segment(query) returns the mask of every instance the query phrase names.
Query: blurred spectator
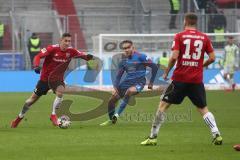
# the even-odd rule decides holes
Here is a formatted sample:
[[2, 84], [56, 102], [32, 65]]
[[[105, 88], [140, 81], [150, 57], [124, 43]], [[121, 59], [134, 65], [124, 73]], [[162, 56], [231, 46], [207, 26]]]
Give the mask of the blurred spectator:
[[[213, 29], [213, 33], [225, 33], [226, 31], [226, 27], [227, 23], [226, 22], [226, 18], [223, 12], [224, 11], [220, 11], [218, 12], [217, 12], [215, 16], [214, 16], [212, 21]], [[223, 35], [216, 35], [215, 37], [215, 41], [216, 47], [223, 47], [225, 42], [225, 39]]]
[[199, 9], [205, 9], [208, 1], [210, 0], [196, 0], [196, 1], [198, 5]]
[[30, 56], [31, 62], [33, 65], [33, 60], [34, 58], [40, 51], [41, 40], [40, 39], [37, 35], [36, 33], [32, 33], [32, 35], [29, 39], [28, 44], [28, 49]]
[[[208, 20], [208, 32], [211, 33], [225, 33], [226, 31], [227, 21], [225, 16], [223, 10], [219, 10], [215, 3], [214, 2], [209, 0], [206, 4], [206, 13], [209, 15]], [[218, 36], [215, 36], [214, 44], [213, 42], [214, 47], [223, 47], [225, 42], [225, 39], [223, 35], [216, 35]]]
[[171, 8], [170, 12], [171, 16], [169, 24], [169, 29], [177, 29], [176, 24], [175, 25], [176, 21], [176, 18], [178, 13], [180, 9], [180, 1], [178, 0], [169, 0], [171, 7]]
[[3, 27], [5, 27], [3, 23], [0, 21], [0, 50], [3, 49], [3, 40], [5, 28]]
[[163, 70], [165, 70], [166, 69], [168, 65], [169, 59], [167, 56], [167, 54], [165, 51], [162, 53], [162, 57], [160, 57], [158, 63], [158, 67]]
[[209, 19], [208, 23], [209, 27], [208, 25], [208, 31], [209, 33], [213, 33], [215, 28], [224, 28], [224, 32], [226, 28], [226, 18], [224, 14], [223, 10], [219, 10], [215, 3], [211, 1], [208, 1], [206, 7], [206, 13], [209, 14], [208, 20]]

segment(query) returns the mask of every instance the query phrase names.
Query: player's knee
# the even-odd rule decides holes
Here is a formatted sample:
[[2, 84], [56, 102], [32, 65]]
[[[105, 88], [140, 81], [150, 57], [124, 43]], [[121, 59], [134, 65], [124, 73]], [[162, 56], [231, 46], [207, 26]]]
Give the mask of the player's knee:
[[56, 95], [58, 98], [62, 98], [63, 96], [63, 92], [61, 91], [56, 91]]
[[202, 107], [199, 107], [197, 108], [199, 112], [202, 116], [209, 112], [208, 107], [206, 106]]
[[61, 98], [63, 96], [64, 90], [64, 86], [60, 85], [61, 86], [58, 86], [55, 92], [57, 97]]
[[26, 100], [25, 103], [29, 106], [33, 104], [36, 100], [34, 98], [30, 98]]
[[164, 101], [161, 101], [159, 105], [159, 109], [161, 112], [165, 112], [168, 108], [168, 106], [169, 108], [171, 104], [168, 103]]
[[133, 95], [134, 91], [133, 89], [130, 89], [126, 91], [125, 96], [129, 96]]

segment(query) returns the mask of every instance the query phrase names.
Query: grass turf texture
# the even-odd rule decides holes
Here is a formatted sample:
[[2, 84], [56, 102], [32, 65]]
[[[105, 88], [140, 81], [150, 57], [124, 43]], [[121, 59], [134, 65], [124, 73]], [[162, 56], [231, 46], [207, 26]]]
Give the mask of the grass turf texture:
[[[53, 126], [50, 122], [49, 117], [54, 96], [52, 93], [42, 97], [29, 111], [19, 127], [15, 129], [10, 128], [10, 122], [19, 112], [25, 99], [31, 94], [29, 93], [0, 93], [0, 159], [13, 160], [33, 160], [66, 160], [78, 159], [89, 160], [107, 160], [130, 159], [139, 160], [143, 159], [186, 160], [194, 159], [195, 160], [227, 160], [234, 160], [239, 159], [240, 153], [235, 151], [232, 147], [235, 143], [240, 143], [239, 114], [240, 116], [240, 95], [239, 91], [232, 93], [227, 93], [223, 91], [211, 91], [207, 93], [208, 106], [215, 116], [225, 143], [221, 146], [215, 146], [211, 144], [212, 137], [208, 128], [205, 124], [202, 118], [187, 98], [182, 105], [176, 106], [172, 106], [168, 112], [168, 119], [161, 129], [159, 134], [157, 146], [140, 146], [140, 142], [149, 134], [151, 125], [151, 118], [155, 113], [159, 101], [159, 97], [137, 99], [137, 104], [132, 107], [127, 107], [125, 115], [118, 122], [115, 126], [100, 127], [99, 124], [107, 119], [107, 115], [85, 122], [73, 122], [70, 128], [65, 130]], [[64, 99], [72, 99], [74, 103], [71, 108], [71, 112], [77, 113], [86, 111], [97, 106], [99, 100], [90, 99], [82, 96], [76, 96], [67, 95]]]

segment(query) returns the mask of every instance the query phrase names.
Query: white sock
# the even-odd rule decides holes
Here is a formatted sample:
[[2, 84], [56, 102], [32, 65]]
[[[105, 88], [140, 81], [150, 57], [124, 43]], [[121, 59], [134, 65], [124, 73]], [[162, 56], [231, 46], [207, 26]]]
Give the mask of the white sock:
[[160, 128], [164, 121], [165, 117], [165, 113], [158, 110], [155, 117], [153, 122], [152, 125], [151, 131], [150, 138], [156, 138], [158, 134]]
[[220, 133], [216, 124], [215, 119], [212, 113], [211, 112], [207, 112], [203, 117], [203, 118], [205, 122], [209, 127], [211, 130], [213, 136], [214, 138], [216, 134], [219, 134], [220, 136]]
[[19, 114], [19, 118], [23, 118], [28, 110], [29, 110], [31, 105], [32, 105], [31, 100], [32, 99], [27, 99], [24, 105], [23, 106], [23, 107], [20, 113]]
[[28, 110], [29, 110], [29, 106], [26, 102], [23, 107], [21, 112], [19, 114], [19, 118], [23, 118]]
[[114, 114], [118, 119], [119, 115], [118, 113], [117, 113]]
[[63, 98], [56, 97], [53, 104], [52, 110], [52, 114], [56, 115], [54, 114], [56, 114], [56, 109], [59, 108], [63, 100]]

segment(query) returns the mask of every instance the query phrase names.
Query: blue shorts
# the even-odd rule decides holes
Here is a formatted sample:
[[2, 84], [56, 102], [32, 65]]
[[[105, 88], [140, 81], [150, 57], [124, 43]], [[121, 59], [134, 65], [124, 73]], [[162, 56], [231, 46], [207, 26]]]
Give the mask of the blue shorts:
[[121, 84], [118, 88], [117, 87], [118, 91], [120, 97], [124, 97], [124, 96], [126, 92], [129, 88], [134, 86], [136, 89], [137, 93], [140, 93], [143, 89], [145, 85], [145, 83], [141, 83], [134, 85], [127, 88], [121, 86]]

